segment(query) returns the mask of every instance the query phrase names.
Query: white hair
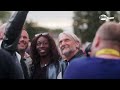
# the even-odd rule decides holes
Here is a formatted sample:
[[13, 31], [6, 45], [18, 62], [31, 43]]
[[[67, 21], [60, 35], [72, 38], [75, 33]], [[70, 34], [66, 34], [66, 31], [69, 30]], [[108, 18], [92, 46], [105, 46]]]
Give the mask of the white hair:
[[7, 23], [5, 23], [1, 25], [0, 28], [0, 32], [3, 32], [4, 34]]
[[[65, 31], [61, 33], [60, 32], [59, 36], [63, 34], [67, 36], [71, 39], [75, 41], [75, 42], [79, 42], [81, 46], [81, 39], [77, 37], [74, 33], [70, 32], [67, 32]], [[79, 48], [80, 50], [80, 45]]]

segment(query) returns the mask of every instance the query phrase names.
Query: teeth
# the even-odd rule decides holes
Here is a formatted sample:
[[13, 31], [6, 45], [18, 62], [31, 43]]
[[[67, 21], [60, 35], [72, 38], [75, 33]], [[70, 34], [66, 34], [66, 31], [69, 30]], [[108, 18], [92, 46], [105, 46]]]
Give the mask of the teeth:
[[45, 50], [41, 50], [40, 52], [45, 52]]
[[21, 45], [26, 45], [23, 43], [18, 43]]

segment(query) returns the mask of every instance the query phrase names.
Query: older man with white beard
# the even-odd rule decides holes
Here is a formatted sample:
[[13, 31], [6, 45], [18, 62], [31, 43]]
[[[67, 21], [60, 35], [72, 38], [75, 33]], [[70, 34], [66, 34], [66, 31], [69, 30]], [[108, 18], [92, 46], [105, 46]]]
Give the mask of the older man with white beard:
[[[59, 42], [59, 46], [60, 52], [62, 57], [64, 57], [64, 60], [62, 60], [61, 64], [63, 64], [62, 67], [63, 65], [62, 69], [63, 67], [63, 73], [64, 72], [66, 68], [72, 60], [76, 58], [81, 57], [84, 55], [83, 51], [81, 49], [81, 45], [82, 47], [81, 42], [81, 41], [74, 33], [70, 32], [63, 32], [61, 33], [60, 33], [58, 38]], [[63, 75], [64, 73], [61, 74]]]

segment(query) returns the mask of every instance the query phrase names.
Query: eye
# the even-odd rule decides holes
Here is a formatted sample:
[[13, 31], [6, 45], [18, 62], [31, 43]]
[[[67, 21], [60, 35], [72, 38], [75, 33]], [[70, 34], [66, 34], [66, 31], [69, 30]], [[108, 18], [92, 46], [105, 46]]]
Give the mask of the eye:
[[27, 37], [25, 36], [21, 37], [24, 39], [27, 39]]
[[59, 41], [59, 46], [62, 42], [63, 41]]
[[48, 45], [48, 42], [45, 42], [42, 44], [47, 45]]
[[65, 39], [65, 42], [69, 42], [70, 40], [69, 39]]
[[40, 41], [38, 44], [37, 42], [37, 46], [40, 46], [41, 45]]

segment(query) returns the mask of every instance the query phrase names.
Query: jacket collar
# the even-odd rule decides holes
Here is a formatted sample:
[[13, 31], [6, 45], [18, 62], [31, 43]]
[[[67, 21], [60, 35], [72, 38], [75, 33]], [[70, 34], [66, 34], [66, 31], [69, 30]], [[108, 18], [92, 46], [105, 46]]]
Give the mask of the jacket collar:
[[82, 50], [80, 50], [67, 62], [71, 62], [74, 58], [77, 58], [83, 56], [84, 54]]

